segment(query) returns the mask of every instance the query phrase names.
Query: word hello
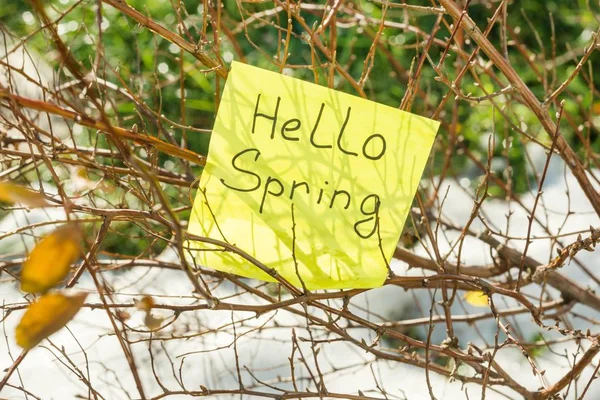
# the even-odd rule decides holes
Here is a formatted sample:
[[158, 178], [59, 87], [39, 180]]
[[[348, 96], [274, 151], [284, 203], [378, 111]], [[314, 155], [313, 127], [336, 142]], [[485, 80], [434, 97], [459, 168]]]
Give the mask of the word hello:
[[[368, 137], [364, 142], [362, 148], [362, 155], [366, 158], [372, 160], [378, 160], [382, 158], [386, 151], [386, 143], [385, 139], [381, 134], [375, 133]], [[258, 112], [261, 97], [260, 93], [257, 98], [253, 119], [252, 129], [252, 133], [255, 133], [257, 118], [261, 117], [272, 121], [272, 126], [270, 136], [274, 140], [277, 126], [279, 109], [281, 97], [277, 98], [276, 106], [272, 115], [263, 114]], [[290, 141], [300, 141], [300, 137], [296, 136], [290, 136], [290, 133], [298, 131], [302, 126], [302, 122], [296, 118], [292, 118], [287, 120], [281, 125], [280, 134], [283, 139]], [[321, 103], [318, 115], [313, 125], [310, 135], [309, 141], [313, 147], [322, 149], [333, 148], [333, 144], [329, 144], [317, 143], [317, 137], [318, 129], [323, 113], [325, 107], [325, 103]], [[342, 137], [351, 117], [351, 107], [348, 107], [345, 118], [338, 133], [336, 144], [338, 149], [346, 155], [358, 157], [358, 153], [343, 148], [342, 143]], [[368, 146], [372, 141], [375, 147], [380, 150], [370, 155], [367, 151]], [[375, 146], [378, 141], [380, 146]]]

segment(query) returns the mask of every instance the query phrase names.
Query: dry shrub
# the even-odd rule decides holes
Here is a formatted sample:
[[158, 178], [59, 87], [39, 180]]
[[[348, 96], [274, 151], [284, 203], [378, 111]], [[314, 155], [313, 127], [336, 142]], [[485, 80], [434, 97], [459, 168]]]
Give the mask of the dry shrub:
[[[532, 399], [593, 397], [599, 347], [596, 334], [600, 304], [594, 250], [600, 234], [598, 179], [598, 77], [592, 65], [598, 58], [598, 7], [590, 2], [438, 1], [406, 4], [359, 0], [322, 2], [225, 0], [167, 1], [80, 0], [76, 1], [9, 1], [0, 19], [0, 178], [43, 195], [44, 208], [3, 205], [0, 242], [5, 344], [0, 345], [3, 393], [23, 397], [164, 398], [188, 395], [251, 398], [519, 398]], [[383, 289], [305, 292], [216, 272], [186, 259], [185, 226], [207, 151], [210, 131], [231, 59], [289, 74], [441, 121], [442, 126]], [[34, 350], [18, 352], [13, 337], [21, 312], [37, 295], [19, 293], [19, 268], [35, 242], [67, 221], [81, 229], [83, 258], [72, 264], [65, 288], [89, 293], [82, 310], [67, 327]], [[3, 200], [19, 197], [10, 191]]]

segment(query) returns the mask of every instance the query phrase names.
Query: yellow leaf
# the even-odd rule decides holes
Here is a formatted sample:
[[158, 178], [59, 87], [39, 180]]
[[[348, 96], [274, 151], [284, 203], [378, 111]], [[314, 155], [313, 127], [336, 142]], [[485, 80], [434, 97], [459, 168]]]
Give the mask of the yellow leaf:
[[44, 292], [51, 288], [62, 280], [68, 273], [71, 264], [79, 258], [80, 254], [80, 247], [79, 243], [80, 235], [78, 228], [72, 225], [67, 225], [56, 230], [49, 235], [45, 237], [36, 245], [23, 265], [21, 273], [21, 290], [28, 292]]
[[50, 293], [42, 296], [34, 303], [29, 306], [16, 329], [16, 338], [17, 344], [27, 350], [31, 349], [41, 341], [59, 330], [67, 324], [77, 313], [82, 306], [87, 295], [86, 293], [81, 293], [71, 296], [66, 296], [60, 293]]
[[600, 113], [600, 101], [596, 101], [594, 104], [593, 102], [592, 111], [594, 115], [599, 115]]
[[466, 293], [465, 292], [464, 298], [468, 304], [469, 304], [476, 307], [484, 307], [488, 306], [488, 296], [482, 291], [470, 291]]
[[151, 330], [153, 331], [158, 330], [161, 326], [161, 325], [164, 320], [164, 318], [160, 317], [155, 317], [150, 313], [152, 312], [148, 311], [145, 316], [144, 321], [145, 325]]
[[31, 207], [41, 207], [47, 205], [47, 202], [42, 194], [8, 182], [0, 182], [0, 201], [11, 203], [19, 203]]

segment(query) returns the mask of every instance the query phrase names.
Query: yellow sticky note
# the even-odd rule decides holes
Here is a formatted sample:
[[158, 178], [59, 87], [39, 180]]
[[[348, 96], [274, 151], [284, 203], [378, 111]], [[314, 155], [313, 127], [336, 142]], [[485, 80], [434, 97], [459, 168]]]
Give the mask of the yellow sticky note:
[[[240, 248], [280, 274], [295, 286], [311, 289], [346, 288], [368, 288], [381, 286], [386, 278], [389, 264], [437, 132], [438, 122], [317, 85], [240, 63], [234, 62], [225, 87], [212, 135], [207, 163], [202, 175], [189, 225], [189, 233], [218, 240]], [[199, 265], [234, 274], [269, 281], [274, 279], [243, 258], [216, 245], [193, 242], [189, 245]]]

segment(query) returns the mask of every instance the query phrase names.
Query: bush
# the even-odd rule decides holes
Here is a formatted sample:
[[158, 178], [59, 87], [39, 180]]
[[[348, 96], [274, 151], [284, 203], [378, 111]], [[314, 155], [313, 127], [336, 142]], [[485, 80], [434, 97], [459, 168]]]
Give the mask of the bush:
[[[490, 1], [398, 3], [376, 0], [319, 2], [211, 0], [197, 1], [82, 0], [76, 1], [10, 1], [0, 8], [0, 185], [0, 269], [4, 302], [1, 390], [14, 397], [163, 398], [189, 395], [254, 398], [527, 398], [594, 398], [599, 346], [596, 333], [600, 308], [594, 252], [600, 233], [598, 83], [598, 5], [591, 2]], [[230, 63], [233, 59], [369, 99], [442, 122], [408, 220], [394, 257], [383, 288], [364, 290], [293, 291], [282, 282], [268, 283], [239, 277], [194, 264], [186, 256], [186, 229]], [[55, 309], [29, 308], [30, 325], [16, 329], [23, 309], [50, 289]], [[20, 291], [22, 264], [36, 265], [36, 289], [25, 295]], [[52, 278], [62, 263], [68, 267], [58, 279]], [[72, 291], [89, 295], [69, 297]]]

